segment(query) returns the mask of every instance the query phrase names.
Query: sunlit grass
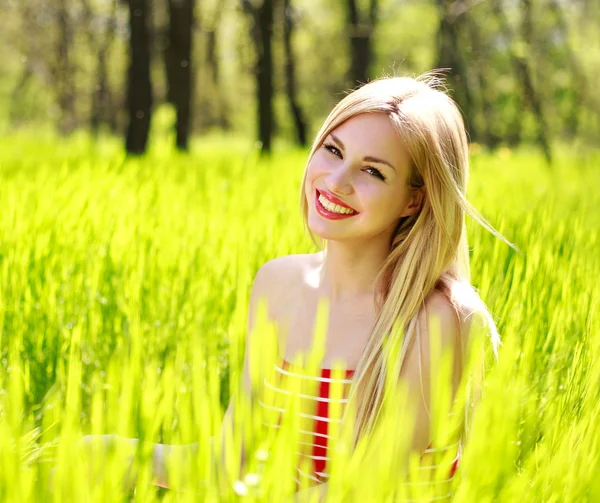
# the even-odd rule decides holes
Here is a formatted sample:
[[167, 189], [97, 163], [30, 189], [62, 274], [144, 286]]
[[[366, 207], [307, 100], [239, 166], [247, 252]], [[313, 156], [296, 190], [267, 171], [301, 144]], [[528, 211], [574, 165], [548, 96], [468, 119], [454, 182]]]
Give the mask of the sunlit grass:
[[[281, 152], [268, 161], [259, 161], [256, 151], [244, 142], [196, 144], [190, 157], [178, 155], [160, 145], [144, 160], [127, 160], [110, 140], [93, 147], [84, 137], [57, 145], [30, 137], [12, 138], [0, 143], [0, 501], [192, 501], [283, 500], [293, 488], [293, 424], [282, 441], [260, 434], [260, 415], [241, 421], [233, 442], [239, 444], [244, 434], [251, 453], [246, 472], [239, 481], [233, 474], [237, 459], [230, 459], [230, 475], [224, 475], [210, 448], [232, 391], [237, 388], [242, 360], [248, 297], [252, 279], [259, 266], [275, 256], [315, 251], [302, 229], [298, 199], [305, 152]], [[547, 168], [536, 153], [502, 151], [498, 156], [474, 153], [470, 191], [472, 202], [522, 252], [522, 256], [476, 226], [469, 224], [473, 283], [496, 316], [503, 339], [499, 362], [489, 375], [455, 482], [455, 501], [595, 501], [600, 499], [600, 328], [598, 323], [600, 262], [598, 251], [600, 156], [560, 154], [555, 167]], [[378, 441], [390, 451], [363, 463], [343, 464], [350, 457], [341, 453], [330, 483], [330, 500], [347, 493], [345, 501], [385, 501], [390, 493], [403, 490], [388, 458], [402, 452], [402, 425], [391, 415]], [[83, 435], [109, 433], [141, 439], [134, 464], [141, 471], [134, 491], [121, 490], [128, 453], [118, 448], [102, 463], [103, 480], [91, 482], [76, 443]], [[182, 488], [167, 491], [149, 484], [152, 443], [183, 444], [198, 442], [199, 450], [188, 468], [194, 471]], [[49, 492], [50, 471], [54, 468], [54, 493]], [[396, 452], [385, 439], [396, 438]], [[260, 334], [270, 333], [263, 323]]]

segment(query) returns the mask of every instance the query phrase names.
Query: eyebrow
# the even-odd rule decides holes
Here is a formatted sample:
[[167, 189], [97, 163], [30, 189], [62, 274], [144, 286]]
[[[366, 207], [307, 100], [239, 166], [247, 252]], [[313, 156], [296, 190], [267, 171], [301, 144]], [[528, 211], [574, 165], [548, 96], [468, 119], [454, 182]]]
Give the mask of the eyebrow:
[[[393, 165], [386, 161], [382, 159], [375, 157], [371, 156], [367, 156], [363, 158], [363, 161], [372, 162], [386, 165], [395, 171], [396, 171]], [[330, 134], [330, 135], [335, 142], [338, 143], [345, 151], [345, 147], [343, 143], [335, 134], [331, 133]]]

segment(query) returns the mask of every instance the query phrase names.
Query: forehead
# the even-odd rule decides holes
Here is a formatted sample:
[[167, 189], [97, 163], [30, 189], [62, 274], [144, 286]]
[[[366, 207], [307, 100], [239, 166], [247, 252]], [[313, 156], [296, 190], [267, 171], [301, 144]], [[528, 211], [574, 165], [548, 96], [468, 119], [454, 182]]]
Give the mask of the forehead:
[[334, 135], [342, 141], [347, 154], [363, 157], [370, 156], [381, 158], [393, 165], [398, 170], [408, 168], [410, 161], [410, 157], [404, 142], [392, 124], [388, 116], [383, 113], [363, 113], [349, 119], [333, 130]]

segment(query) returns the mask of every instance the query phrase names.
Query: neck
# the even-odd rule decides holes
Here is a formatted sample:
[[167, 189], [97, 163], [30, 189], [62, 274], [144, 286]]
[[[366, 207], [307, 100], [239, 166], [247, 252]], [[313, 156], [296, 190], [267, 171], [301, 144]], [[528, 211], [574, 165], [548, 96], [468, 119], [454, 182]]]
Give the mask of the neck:
[[378, 273], [389, 253], [389, 247], [386, 240], [379, 242], [372, 240], [367, 244], [363, 242], [353, 243], [338, 241], [328, 241], [326, 250], [321, 253], [321, 264], [319, 274], [319, 284], [323, 294], [327, 295], [332, 302], [351, 300], [361, 297], [369, 296], [373, 297], [375, 292], [375, 280]]

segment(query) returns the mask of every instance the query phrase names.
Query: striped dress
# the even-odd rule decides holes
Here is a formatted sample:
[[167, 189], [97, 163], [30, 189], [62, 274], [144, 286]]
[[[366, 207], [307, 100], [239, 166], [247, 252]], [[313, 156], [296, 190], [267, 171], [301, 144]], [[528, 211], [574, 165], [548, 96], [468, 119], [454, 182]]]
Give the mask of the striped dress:
[[[354, 371], [346, 369], [345, 374], [340, 371], [321, 367], [319, 375], [311, 375], [301, 366], [295, 365], [280, 357], [270, 370], [266, 372], [258, 402], [262, 409], [264, 427], [280, 429], [282, 416], [288, 409], [291, 397], [297, 395], [298, 401], [299, 446], [297, 471], [295, 478], [298, 490], [328, 481], [329, 476], [328, 469], [328, 450], [335, 442]], [[424, 452], [433, 453], [454, 448], [457, 453], [451, 464], [448, 479], [443, 480], [447, 487], [454, 476], [459, 462], [460, 454], [459, 443], [436, 449], [430, 447]], [[438, 465], [423, 465], [422, 470], [431, 470]], [[435, 497], [431, 501], [442, 499]], [[407, 484], [423, 484], [417, 482]]]

